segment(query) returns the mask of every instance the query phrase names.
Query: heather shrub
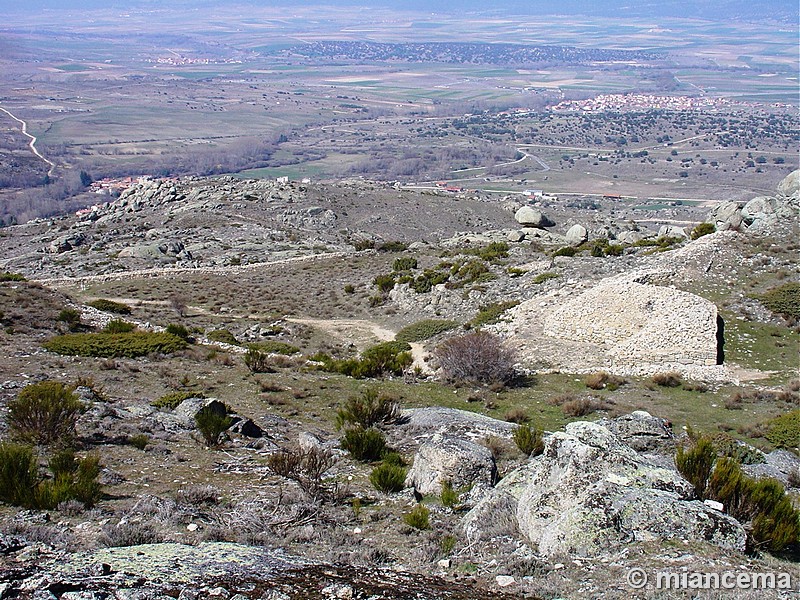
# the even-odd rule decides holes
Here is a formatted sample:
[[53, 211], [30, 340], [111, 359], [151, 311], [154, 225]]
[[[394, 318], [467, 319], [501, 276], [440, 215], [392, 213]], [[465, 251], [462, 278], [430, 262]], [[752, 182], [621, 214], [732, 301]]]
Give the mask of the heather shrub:
[[767, 439], [778, 448], [797, 449], [800, 445], [800, 410], [794, 410], [769, 421], [766, 436]]
[[539, 428], [534, 428], [527, 424], [521, 424], [513, 430], [513, 439], [519, 450], [526, 456], [536, 456], [542, 453], [544, 449], [544, 444], [542, 440], [542, 430]]
[[399, 413], [399, 405], [393, 397], [385, 394], [380, 394], [375, 388], [368, 388], [362, 392], [360, 396], [351, 396], [341, 408], [337, 410], [336, 425], [338, 429], [348, 425], [357, 426], [367, 429], [378, 425], [391, 423], [397, 420]]
[[413, 342], [424, 341], [444, 332], [458, 327], [458, 322], [449, 320], [425, 319], [402, 328], [395, 336], [395, 340], [401, 342]]
[[133, 358], [155, 353], [170, 354], [186, 348], [186, 342], [178, 337], [165, 333], [137, 331], [127, 333], [114, 334], [106, 333], [89, 333], [61, 335], [50, 339], [43, 344], [44, 348], [57, 354], [109, 358]]
[[121, 319], [115, 319], [110, 321], [109, 321], [103, 329], [103, 333], [112, 334], [122, 334], [134, 331], [137, 327], [133, 323], [127, 322]]
[[788, 318], [800, 319], [800, 283], [790, 282], [770, 289], [758, 298], [770, 311]]
[[417, 267], [417, 259], [413, 257], [399, 257], [394, 260], [393, 267], [393, 271], [398, 272], [406, 271], [418, 268]]
[[39, 481], [37, 459], [32, 449], [28, 446], [6, 443], [1, 443], [0, 448], [0, 501], [10, 505], [27, 507], [32, 506], [36, 487]]
[[22, 389], [16, 398], [9, 401], [7, 421], [11, 435], [16, 439], [25, 442], [42, 445], [60, 444], [68, 445], [73, 438], [75, 425], [82, 406], [72, 389], [59, 382], [53, 381], [45, 381], [29, 385]]
[[512, 423], [521, 424], [528, 422], [530, 418], [528, 414], [524, 409], [518, 407], [510, 409], [506, 412], [504, 416], [504, 420]]
[[711, 234], [715, 232], [717, 227], [712, 223], [705, 222], [699, 224], [692, 229], [690, 236], [692, 240], [696, 240], [703, 236]]
[[136, 434], [128, 437], [126, 442], [130, 445], [135, 447], [140, 450], [144, 450], [150, 441], [150, 436], [143, 434]]
[[435, 355], [446, 378], [457, 383], [476, 382], [489, 384], [496, 383], [504, 383], [510, 381], [515, 375], [514, 363], [515, 355], [511, 349], [503, 345], [501, 338], [488, 332], [480, 331], [448, 339], [435, 349]]
[[452, 484], [448, 479], [442, 483], [441, 490], [440, 499], [443, 506], [453, 509], [457, 506], [459, 499], [459, 493], [453, 489]]
[[428, 508], [421, 504], [417, 504], [410, 512], [404, 514], [403, 519], [406, 524], [418, 530], [425, 530], [430, 529], [430, 525], [429, 516], [430, 512]]
[[708, 483], [717, 454], [711, 441], [704, 437], [700, 437], [690, 449], [686, 450], [682, 447], [678, 447], [675, 463], [678, 470], [686, 480], [694, 486], [695, 493], [698, 498], [704, 498]]
[[213, 330], [207, 333], [206, 336], [210, 341], [218, 342], [233, 345], [239, 345], [239, 343], [235, 336], [227, 329], [220, 329], [218, 330]]
[[182, 339], [186, 341], [190, 341], [190, 332], [183, 324], [169, 323], [165, 329], [166, 333], [173, 335]]
[[655, 384], [664, 387], [672, 387], [670, 388], [680, 387], [682, 383], [682, 378], [679, 372], [674, 371], [672, 372], [658, 373], [652, 376], [651, 381]]
[[587, 375], [584, 381], [586, 386], [591, 389], [597, 390], [606, 389], [610, 391], [613, 391], [619, 388], [619, 386], [625, 384], [625, 379], [608, 373], [603, 371]]
[[505, 301], [507, 302], [493, 303], [487, 305], [481, 306], [477, 314], [469, 324], [477, 328], [487, 325], [493, 324], [498, 322], [505, 311], [518, 305], [518, 301]]
[[410, 346], [404, 342], [392, 341], [378, 344], [364, 350], [359, 358], [338, 360], [324, 354], [314, 355], [313, 359], [322, 363], [322, 369], [331, 372], [335, 372], [357, 378], [379, 377], [387, 374], [400, 375], [412, 364], [413, 360], [410, 350]]
[[64, 308], [59, 313], [57, 317], [58, 321], [65, 323], [70, 331], [75, 331], [79, 329], [81, 324], [81, 313], [77, 309], [69, 308]]
[[215, 447], [220, 444], [221, 436], [232, 424], [232, 420], [226, 414], [222, 414], [209, 405], [199, 410], [195, 416], [195, 422], [204, 440], [209, 447]]
[[248, 369], [253, 373], [265, 373], [272, 372], [272, 368], [270, 365], [270, 359], [269, 354], [260, 350], [253, 348], [249, 348], [245, 354], [243, 360]]
[[386, 440], [382, 432], [374, 428], [364, 429], [360, 427], [354, 427], [346, 430], [341, 442], [341, 447], [349, 452], [357, 460], [365, 462], [372, 462], [380, 459], [386, 449]]
[[405, 486], [406, 469], [401, 466], [394, 465], [383, 461], [381, 464], [374, 468], [370, 474], [369, 479], [373, 486], [379, 491], [386, 493], [400, 492]]

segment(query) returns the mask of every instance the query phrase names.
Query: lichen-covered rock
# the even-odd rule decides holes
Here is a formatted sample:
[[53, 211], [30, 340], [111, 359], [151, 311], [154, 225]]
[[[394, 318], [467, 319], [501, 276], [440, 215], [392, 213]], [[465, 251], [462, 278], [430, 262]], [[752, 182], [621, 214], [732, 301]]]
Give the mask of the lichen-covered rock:
[[654, 541], [671, 539], [709, 542], [724, 548], [740, 551], [745, 547], [745, 531], [737, 521], [692, 499], [693, 487], [673, 469], [666, 468], [636, 452], [605, 427], [596, 423], [576, 422], [568, 425], [565, 432], [557, 432], [546, 438], [544, 454], [530, 460], [518, 473], [509, 475], [510, 483], [504, 482], [465, 516], [467, 534], [479, 534], [483, 515], [495, 522], [502, 518], [496, 512], [512, 505], [519, 530], [543, 555], [600, 556], [634, 541]]
[[414, 463], [406, 478], [406, 485], [425, 495], [440, 495], [443, 483], [449, 482], [455, 490], [470, 488], [489, 488], [497, 481], [497, 471], [494, 459], [488, 448], [464, 439], [440, 435], [436, 435], [429, 441], [420, 446], [414, 458]]
[[724, 231], [730, 229], [738, 230], [742, 223], [742, 219], [740, 207], [736, 202], [726, 201], [718, 204], [711, 210], [706, 220], [715, 225], [717, 231]]
[[800, 170], [795, 170], [782, 180], [777, 187], [777, 193], [779, 197], [787, 199], [800, 199]]
[[647, 411], [633, 411], [635, 412], [612, 419], [606, 419], [598, 422], [617, 436], [627, 445], [638, 452], [648, 452], [670, 450], [674, 448], [674, 436], [670, 424], [662, 418], [652, 416]]
[[660, 227], [660, 228], [658, 233], [659, 237], [673, 237], [683, 239], [687, 239], [689, 236], [684, 228], [679, 226], [673, 225], [664, 225]]
[[507, 439], [511, 438], [515, 425], [511, 423], [469, 411], [440, 407], [427, 407], [415, 409], [402, 410], [400, 423], [395, 429], [398, 433], [410, 435], [417, 439], [425, 439], [440, 434], [475, 440], [483, 439], [489, 436], [494, 436]]

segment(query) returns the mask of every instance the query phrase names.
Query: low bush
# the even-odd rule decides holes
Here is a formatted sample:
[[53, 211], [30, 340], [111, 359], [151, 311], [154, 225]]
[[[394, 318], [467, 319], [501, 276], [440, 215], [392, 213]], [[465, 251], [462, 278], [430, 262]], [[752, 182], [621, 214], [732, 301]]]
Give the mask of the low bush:
[[553, 253], [553, 256], [556, 257], [562, 256], [571, 257], [575, 256], [577, 252], [576, 248], [570, 246], [567, 246], [556, 249]]
[[268, 373], [273, 371], [269, 354], [254, 348], [249, 348], [242, 359], [251, 373]]
[[494, 263], [502, 259], [508, 258], [509, 246], [507, 242], [490, 242], [487, 246], [480, 248], [472, 248], [462, 251], [466, 254], [471, 254], [476, 256], [485, 261]]
[[165, 329], [166, 333], [173, 335], [182, 339], [188, 342], [191, 342], [190, 336], [190, 332], [183, 324], [169, 323]]
[[596, 390], [606, 389], [610, 391], [613, 391], [619, 388], [619, 386], [625, 384], [625, 379], [608, 373], [604, 371], [600, 371], [589, 375], [584, 379], [584, 383], [588, 388]]
[[191, 398], [204, 398], [203, 393], [191, 392], [172, 392], [167, 394], [166, 394], [155, 400], [150, 403], [154, 408], [173, 410], [186, 399]]
[[32, 449], [28, 446], [6, 443], [0, 443], [0, 501], [15, 506], [29, 507], [33, 505], [36, 488], [39, 482], [37, 460]]
[[526, 456], [537, 456], [543, 452], [544, 448], [544, 444], [542, 440], [542, 430], [538, 428], [534, 428], [527, 424], [521, 424], [513, 430], [513, 439], [519, 450]]
[[386, 493], [392, 493], [401, 491], [405, 486], [406, 470], [401, 466], [395, 465], [384, 461], [372, 470], [369, 477], [371, 484], [379, 491]]
[[140, 450], [144, 450], [150, 441], [150, 436], [143, 434], [135, 434], [128, 437], [127, 442], [130, 445]]
[[392, 341], [379, 344], [364, 350], [359, 358], [338, 360], [324, 354], [317, 355], [312, 358], [322, 363], [322, 368], [327, 371], [339, 373], [357, 378], [378, 377], [388, 374], [395, 375], [401, 375], [413, 362], [412, 354], [408, 351], [412, 348], [405, 342]]
[[207, 406], [198, 411], [195, 417], [195, 422], [206, 444], [210, 447], [216, 447], [220, 445], [222, 434], [232, 425], [232, 421], [230, 417], [215, 410], [211, 406]]
[[779, 448], [794, 449], [800, 448], [800, 410], [793, 410], [774, 419], [768, 422], [766, 437], [772, 444]]
[[394, 288], [396, 284], [395, 275], [393, 274], [383, 274], [375, 277], [373, 281], [374, 284], [382, 294], [386, 294]]
[[426, 530], [430, 529], [430, 523], [429, 518], [430, 512], [428, 508], [421, 504], [417, 504], [411, 511], [403, 515], [403, 519], [405, 523], [413, 528], [420, 530]]
[[275, 340], [268, 340], [260, 342], [248, 344], [248, 348], [270, 354], [277, 354], [289, 356], [300, 353], [301, 351], [299, 347], [288, 343]]
[[598, 397], [579, 397], [567, 400], [561, 404], [561, 409], [566, 416], [577, 417], [585, 416], [599, 410], [606, 410], [613, 404]]
[[225, 329], [221, 329], [219, 330], [213, 330], [207, 333], [206, 337], [211, 341], [233, 345], [239, 345], [239, 341], [237, 339], [229, 330]]
[[426, 340], [444, 332], [454, 329], [459, 325], [456, 321], [435, 319], [425, 319], [409, 325], [396, 332], [395, 340], [401, 342], [417, 342]]
[[508, 410], [504, 416], [504, 420], [512, 423], [519, 424], [527, 423], [530, 419], [530, 417], [524, 409], [517, 407]]
[[699, 224], [692, 229], [690, 236], [692, 240], [696, 240], [703, 236], [711, 234], [715, 232], [717, 227], [712, 223], [705, 222]]
[[449, 508], [454, 509], [458, 504], [460, 495], [457, 491], [453, 489], [452, 484], [449, 480], [442, 482], [440, 498], [442, 505]]
[[88, 306], [106, 312], [123, 315], [128, 315], [132, 313], [131, 307], [126, 304], [106, 299], [97, 299], [88, 303]]
[[112, 334], [117, 334], [128, 333], [136, 330], [136, 325], [121, 319], [116, 319], [109, 321], [103, 329], [103, 333]]
[[26, 281], [26, 278], [22, 274], [6, 271], [0, 274], [0, 282], [19, 282]]
[[408, 271], [417, 268], [418, 263], [416, 258], [412, 257], [399, 257], [394, 260], [393, 267], [393, 271], [397, 272]]
[[81, 312], [72, 308], [64, 308], [59, 313], [57, 317], [57, 321], [65, 323], [70, 331], [75, 331], [79, 329], [81, 325]]
[[677, 469], [687, 481], [693, 485], [697, 498], [704, 498], [705, 494], [717, 454], [711, 441], [705, 437], [700, 437], [688, 451], [681, 446], [678, 447], [675, 461]]
[[171, 334], [137, 331], [119, 334], [94, 333], [68, 334], [54, 337], [44, 343], [43, 347], [49, 351], [64, 355], [88, 356], [106, 358], [133, 358], [155, 353], [170, 354], [185, 349], [187, 345], [185, 341]]
[[311, 448], [307, 450], [295, 449], [283, 449], [269, 456], [268, 465], [276, 474], [296, 481], [304, 491], [314, 499], [323, 500], [333, 495], [334, 491], [326, 485], [324, 475], [335, 463], [335, 459], [330, 451], [318, 448]]
[[672, 372], [658, 373], [652, 376], [651, 381], [658, 386], [674, 388], [682, 386], [682, 378], [679, 372], [674, 371]]
[[399, 406], [397, 402], [392, 396], [379, 393], [375, 388], [368, 388], [362, 392], [360, 396], [350, 396], [343, 406], [337, 410], [336, 425], [338, 430], [347, 425], [368, 429], [377, 425], [388, 424], [396, 421], [399, 415]]
[[42, 445], [59, 445], [66, 446], [70, 444], [74, 436], [75, 423], [83, 406], [72, 389], [57, 381], [45, 381], [29, 385], [22, 389], [16, 398], [9, 401], [7, 406], [8, 410], [7, 421], [11, 435], [15, 440]]
[[800, 319], [800, 283], [793, 282], [784, 284], [780, 286], [772, 288], [757, 298], [771, 311], [788, 318]]
[[343, 289], [346, 294], [351, 294], [355, 293], [355, 286], [351, 284], [346, 284]]
[[357, 460], [365, 462], [371, 462], [379, 460], [386, 451], [386, 439], [382, 432], [374, 428], [364, 429], [360, 427], [354, 427], [346, 430], [344, 435], [340, 443], [342, 448], [347, 451]]
[[496, 383], [504, 383], [513, 379], [515, 375], [515, 352], [504, 344], [498, 336], [483, 331], [479, 331], [461, 336], [450, 338], [435, 349], [435, 355], [446, 378], [457, 383], [472, 382], [477, 382], [489, 384]]
[[405, 242], [393, 240], [389, 240], [378, 245], [377, 250], [380, 252], [394, 252], [392, 253], [403, 252], [408, 250], [409, 244]]
[[538, 285], [543, 283], [546, 281], [560, 277], [559, 274], [554, 272], [544, 272], [539, 274], [532, 278], [532, 283]]
[[478, 314], [470, 322], [473, 327], [481, 327], [487, 325], [493, 324], [498, 322], [504, 312], [518, 305], [519, 301], [505, 301], [507, 302], [494, 303], [486, 305], [480, 307]]

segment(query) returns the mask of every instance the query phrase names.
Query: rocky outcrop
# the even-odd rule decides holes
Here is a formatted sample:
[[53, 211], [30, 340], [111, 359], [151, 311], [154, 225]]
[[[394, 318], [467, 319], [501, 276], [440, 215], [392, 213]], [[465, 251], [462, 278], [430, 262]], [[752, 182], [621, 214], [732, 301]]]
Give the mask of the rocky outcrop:
[[490, 436], [510, 439], [516, 425], [472, 412], [440, 407], [429, 407], [425, 408], [403, 410], [401, 414], [401, 423], [396, 429], [400, 432], [419, 438], [431, 437], [437, 434], [454, 436], [476, 440], [480, 440]]
[[494, 459], [488, 448], [464, 439], [437, 434], [427, 442], [422, 444], [415, 455], [413, 465], [406, 478], [406, 485], [425, 495], [440, 495], [444, 482], [449, 482], [455, 491], [471, 488], [490, 488], [497, 480], [497, 471]]
[[743, 205], [727, 201], [719, 204], [713, 208], [707, 217], [707, 221], [714, 223], [718, 231], [731, 230], [746, 230], [761, 231], [766, 230], [786, 219], [797, 218], [800, 211], [800, 171], [794, 171], [781, 181], [776, 190], [776, 196], [759, 196], [752, 199]]
[[731, 550], [744, 551], [746, 536], [743, 527], [734, 519], [693, 499], [693, 488], [675, 470], [662, 466], [656, 461], [636, 452], [606, 427], [588, 421], [568, 424], [565, 432], [558, 432], [546, 437], [544, 453], [509, 475], [483, 500], [464, 517], [464, 528], [469, 538], [482, 537], [484, 526], [504, 517], [513, 519], [522, 535], [545, 556], [571, 556], [594, 557], [617, 551], [627, 544], [646, 541], [703, 541]]
[[539, 210], [528, 206], [523, 206], [516, 211], [515, 216], [515, 220], [524, 227], [544, 228], [553, 226], [555, 223], [548, 217]]
[[696, 295], [671, 288], [640, 283], [622, 278], [610, 278], [568, 302], [553, 312], [545, 324], [545, 334], [553, 337], [598, 345], [603, 348], [615, 364], [657, 363], [663, 365], [716, 365], [718, 360], [717, 341], [717, 309], [712, 303]]
[[638, 452], [654, 452], [673, 451], [675, 446], [675, 439], [669, 422], [664, 419], [652, 416], [647, 411], [634, 411], [633, 413], [612, 419], [605, 419], [598, 422], [605, 427], [619, 438], [622, 442]]

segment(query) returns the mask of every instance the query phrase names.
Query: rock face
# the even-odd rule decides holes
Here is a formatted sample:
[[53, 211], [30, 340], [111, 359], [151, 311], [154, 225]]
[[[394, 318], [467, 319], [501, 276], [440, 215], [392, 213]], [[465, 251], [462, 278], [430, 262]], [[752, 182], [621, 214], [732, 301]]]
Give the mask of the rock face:
[[744, 550], [746, 537], [744, 529], [737, 521], [694, 500], [692, 486], [675, 471], [658, 465], [657, 461], [636, 453], [607, 428], [595, 423], [576, 422], [567, 425], [565, 432], [554, 433], [546, 439], [544, 452], [517, 471], [510, 474], [483, 500], [465, 516], [464, 527], [469, 537], [480, 537], [485, 524], [505, 517], [514, 519], [522, 535], [547, 557], [559, 555], [593, 557], [612, 552], [629, 543], [665, 540], [706, 541], [724, 548], [740, 551]]
[[545, 333], [553, 337], [594, 344], [604, 348], [614, 364], [657, 363], [667, 365], [714, 365], [718, 363], [717, 333], [717, 309], [713, 304], [698, 296], [670, 288], [640, 283], [619, 278], [610, 278], [558, 308], [545, 323]]
[[476, 440], [483, 439], [489, 436], [494, 436], [507, 439], [511, 438], [515, 425], [511, 423], [468, 411], [441, 407], [428, 407], [424, 408], [403, 410], [401, 414], [401, 423], [396, 429], [401, 432], [418, 439], [433, 436], [437, 434]]
[[489, 488], [494, 484], [497, 478], [497, 470], [493, 456], [487, 448], [470, 441], [450, 436], [436, 435], [429, 441], [421, 445], [414, 458], [413, 466], [407, 476], [406, 485], [425, 495], [441, 495], [443, 482], [449, 481], [455, 490], [472, 487]]
[[718, 231], [744, 229], [758, 231], [768, 229], [780, 221], [792, 218], [796, 218], [800, 209], [800, 171], [795, 171], [790, 174], [778, 185], [775, 196], [760, 196], [752, 199], [742, 206], [733, 202], [723, 202], [714, 207], [707, 218], [708, 221], [714, 223]]
[[598, 422], [617, 436], [624, 443], [638, 452], [650, 452], [671, 450], [675, 447], [674, 436], [670, 426], [665, 420], [651, 415], [645, 411], [635, 411], [630, 414], [621, 416], [615, 419], [603, 420]]
[[515, 220], [524, 227], [544, 228], [553, 226], [555, 223], [540, 211], [536, 209], [526, 206], [524, 206], [515, 212]]

